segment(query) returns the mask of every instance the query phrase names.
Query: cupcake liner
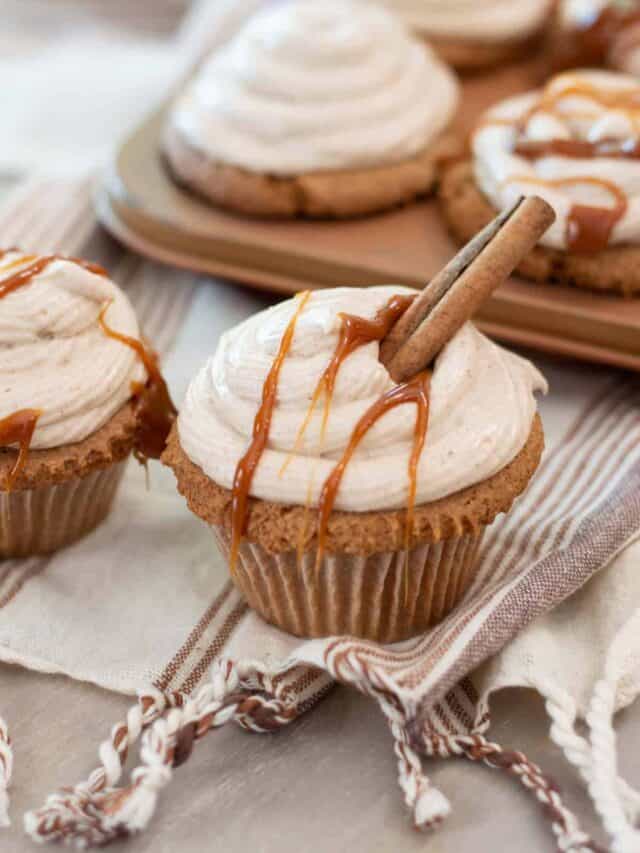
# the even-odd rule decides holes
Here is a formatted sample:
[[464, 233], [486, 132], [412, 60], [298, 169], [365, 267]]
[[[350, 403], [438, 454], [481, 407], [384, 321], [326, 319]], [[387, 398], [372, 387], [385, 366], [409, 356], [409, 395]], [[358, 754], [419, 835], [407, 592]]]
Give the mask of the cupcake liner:
[[72, 543], [93, 530], [108, 514], [126, 465], [126, 460], [91, 472], [85, 477], [74, 477], [61, 483], [40, 486], [30, 489], [8, 492], [0, 492], [0, 558], [21, 557], [52, 552]]
[[[357, 555], [342, 553], [327, 553], [316, 569], [316, 549], [305, 552], [299, 563], [295, 550], [273, 555], [261, 546], [247, 541], [242, 543], [233, 580], [251, 606], [268, 622], [292, 634], [303, 637], [318, 637], [347, 634], [386, 643], [397, 642], [419, 634], [444, 618], [461, 600], [473, 579], [476, 559], [485, 529], [481, 528], [477, 533], [445, 540], [436, 544], [423, 544], [406, 551]], [[230, 549], [230, 533], [222, 526], [211, 526], [223, 555], [228, 558]]]

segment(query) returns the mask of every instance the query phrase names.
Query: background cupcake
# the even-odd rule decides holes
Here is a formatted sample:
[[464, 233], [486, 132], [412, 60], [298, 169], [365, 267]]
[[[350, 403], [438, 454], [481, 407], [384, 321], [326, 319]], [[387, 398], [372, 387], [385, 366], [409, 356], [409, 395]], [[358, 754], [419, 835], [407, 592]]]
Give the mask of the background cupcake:
[[19, 556], [56, 550], [92, 530], [108, 513], [127, 460], [134, 449], [145, 455], [160, 455], [172, 415], [172, 407], [153, 355], [140, 343], [138, 323], [128, 299], [99, 267], [76, 260], [53, 256], [34, 256], [11, 250], [0, 256], [0, 557]]
[[453, 233], [463, 242], [494, 217], [496, 211], [508, 207], [519, 195], [538, 194], [555, 209], [556, 221], [518, 268], [521, 274], [535, 280], [563, 283], [629, 295], [640, 293], [640, 139], [638, 131], [640, 115], [640, 85], [633, 77], [612, 72], [581, 71], [555, 76], [544, 89], [512, 97], [491, 109], [481, 120], [472, 137], [470, 160], [447, 167], [439, 190], [443, 211]]
[[549, 0], [486, 0], [482, 3], [475, 0], [378, 0], [399, 15], [418, 33], [431, 43], [444, 60], [461, 69], [471, 69], [497, 65], [522, 57], [523, 51], [539, 37], [549, 20], [552, 4]]
[[[467, 323], [438, 356], [433, 372], [397, 386], [377, 357], [384, 318], [389, 326], [403, 308], [397, 303], [415, 292], [397, 287], [328, 289], [301, 296], [255, 315], [223, 336], [216, 353], [194, 378], [164, 456], [192, 510], [211, 525], [222, 550], [230, 559], [234, 579], [251, 605], [269, 621], [296, 635], [314, 636], [346, 632], [390, 642], [415, 634], [444, 616], [468, 589], [484, 528], [523, 490], [538, 462], [544, 444], [533, 392], [546, 388], [543, 378], [528, 362], [497, 347]], [[344, 344], [345, 315], [377, 323], [378, 339], [363, 336], [352, 350]], [[371, 410], [406, 392], [406, 399], [373, 420], [355, 447], [352, 441]]]
[[302, 1], [277, 4], [254, 16], [227, 47], [219, 51], [205, 64], [170, 113], [164, 137], [164, 154], [175, 179], [218, 205], [245, 214], [286, 217], [304, 216], [336, 218], [367, 214], [413, 200], [433, 188], [437, 156], [443, 153], [442, 135], [453, 118], [458, 102], [458, 88], [454, 77], [422, 42], [412, 38], [399, 20], [375, 5], [355, 0], [327, 0], [321, 3]]
[[640, 3], [635, 0], [562, 0], [558, 7], [557, 20], [553, 33], [552, 45], [554, 66], [558, 70], [569, 68], [607, 66], [636, 75], [640, 74]]

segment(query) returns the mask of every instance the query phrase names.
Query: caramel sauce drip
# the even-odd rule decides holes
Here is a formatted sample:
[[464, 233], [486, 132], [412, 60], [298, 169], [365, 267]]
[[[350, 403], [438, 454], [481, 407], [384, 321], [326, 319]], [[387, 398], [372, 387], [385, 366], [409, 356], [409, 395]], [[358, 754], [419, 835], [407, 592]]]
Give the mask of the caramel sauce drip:
[[[0, 420], [0, 448], [17, 443], [19, 448], [17, 460], [6, 480], [5, 488], [10, 491], [27, 461], [30, 446], [38, 420], [42, 413], [39, 409], [24, 409]], [[98, 275], [107, 275], [102, 267], [78, 259], [55, 255], [39, 257], [31, 255], [20, 255], [20, 257], [6, 264], [0, 266], [0, 275], [9, 272], [13, 268], [22, 266], [16, 273], [0, 280], [0, 299], [27, 285], [52, 262], [56, 260], [68, 260]], [[17, 249], [0, 250], [0, 260]]]
[[261, 403], [254, 420], [252, 438], [248, 448], [237, 464], [232, 489], [231, 512], [231, 535], [230, 568], [233, 575], [237, 562], [240, 543], [246, 529], [249, 493], [255, 472], [268, 442], [271, 423], [276, 401], [279, 377], [284, 361], [290, 350], [293, 340], [297, 322], [312, 292], [306, 290], [297, 296], [298, 305], [283, 334], [278, 351], [263, 386]]
[[[568, 75], [566, 85], [552, 90], [551, 84], [547, 85], [539, 101], [532, 107], [521, 121], [525, 123], [535, 112], [544, 112], [561, 115], [566, 117], [566, 113], [557, 110], [557, 106], [564, 99], [570, 97], [579, 97], [591, 100], [602, 108], [624, 112], [632, 122], [637, 121], [640, 108], [640, 87], [615, 90], [602, 89], [592, 83]], [[579, 113], [574, 112], [573, 116], [577, 117]]]
[[606, 64], [611, 52], [619, 38], [623, 37], [626, 29], [640, 23], [640, 8], [624, 9], [610, 5], [605, 7], [585, 24], [561, 33], [561, 38], [558, 42], [554, 59], [555, 70], [573, 67], [592, 67]]
[[633, 138], [623, 140], [615, 139], [604, 139], [597, 142], [590, 142], [586, 140], [556, 139], [537, 141], [522, 140], [515, 146], [514, 153], [527, 159], [534, 160], [549, 156], [561, 156], [576, 159], [608, 158], [619, 159], [640, 159], [640, 141]]
[[38, 419], [42, 414], [42, 410], [32, 409], [25, 409], [16, 412], [0, 421], [0, 447], [6, 447], [17, 444], [19, 449], [18, 455], [15, 463], [6, 478], [2, 488], [8, 491], [12, 489], [27, 461], [29, 450]]
[[427, 435], [429, 415], [429, 392], [431, 375], [430, 371], [425, 371], [405, 382], [391, 388], [376, 401], [363, 415], [355, 426], [349, 442], [342, 455], [324, 484], [320, 495], [318, 513], [318, 524], [317, 567], [321, 562], [324, 554], [329, 521], [346, 468], [365, 435], [383, 415], [400, 405], [413, 403], [418, 407], [413, 439], [413, 445], [408, 468], [409, 484], [405, 530], [405, 548], [409, 547], [412, 530], [417, 486], [417, 468]]
[[578, 253], [592, 253], [604, 250], [608, 245], [613, 230], [627, 210], [628, 203], [625, 193], [615, 184], [603, 179], [588, 177], [578, 177], [555, 179], [546, 179], [523, 176], [513, 176], [508, 182], [519, 181], [540, 186], [552, 187], [573, 186], [584, 184], [596, 186], [608, 191], [614, 199], [614, 205], [610, 207], [597, 206], [574, 203], [570, 210], [567, 222], [566, 235], [568, 250]]
[[324, 405], [320, 439], [324, 438], [337, 377], [341, 364], [358, 348], [374, 341], [382, 341], [400, 317], [408, 308], [417, 296], [413, 295], [395, 295], [380, 309], [371, 320], [345, 313], [340, 313], [341, 325], [338, 342], [331, 359], [316, 385], [304, 420], [297, 434], [293, 450], [283, 465], [280, 474], [284, 472], [290, 460], [299, 448], [314, 411], [322, 395], [324, 394]]
[[157, 354], [140, 340], [114, 330], [107, 324], [105, 316], [110, 304], [103, 306], [98, 319], [100, 326], [105, 335], [120, 342], [134, 351], [147, 371], [147, 383], [132, 383], [132, 394], [137, 400], [137, 408], [136, 455], [141, 462], [151, 458], [158, 459], [165, 448], [168, 435], [177, 415], [177, 411], [170, 396], [166, 383], [159, 369]]
[[[97, 275], [106, 277], [107, 273], [101, 266], [77, 258], [58, 255], [52, 255], [39, 257], [31, 255], [23, 255], [6, 265], [0, 265], [0, 276], [12, 268], [26, 264], [28, 265], [20, 269], [13, 275], [0, 280], [0, 299], [12, 292], [29, 284], [33, 278], [42, 272], [53, 262], [57, 260], [65, 260], [75, 264]], [[0, 255], [0, 259], [6, 255], [9, 250], [5, 250]]]

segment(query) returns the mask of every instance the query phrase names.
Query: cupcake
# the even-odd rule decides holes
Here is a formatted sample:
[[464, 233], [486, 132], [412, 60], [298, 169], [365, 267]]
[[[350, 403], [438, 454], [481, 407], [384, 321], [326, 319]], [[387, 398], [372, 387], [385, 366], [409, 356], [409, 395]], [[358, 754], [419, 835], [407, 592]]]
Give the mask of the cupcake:
[[433, 189], [437, 159], [452, 146], [443, 136], [455, 114], [459, 89], [452, 74], [421, 41], [411, 37], [401, 22], [383, 9], [358, 0], [301, 0], [272, 5], [252, 18], [228, 45], [210, 58], [171, 109], [164, 133], [163, 152], [174, 180], [222, 208], [253, 216], [339, 218], [369, 214], [412, 201]]
[[555, 209], [556, 221], [529, 255], [519, 265], [518, 272], [535, 281], [560, 283], [625, 295], [640, 294], [640, 198], [637, 191], [640, 184], [640, 86], [635, 78], [615, 72], [580, 71], [555, 76], [544, 89], [512, 97], [488, 111], [472, 134], [470, 159], [450, 165], [443, 172], [440, 193], [442, 209], [452, 233], [463, 243], [500, 210], [510, 205], [517, 196], [536, 192]]
[[71, 543], [97, 526], [109, 512], [128, 457], [134, 452], [141, 458], [161, 455], [174, 413], [154, 355], [141, 343], [138, 325], [131, 303], [100, 267], [69, 257], [27, 255], [15, 249], [0, 254], [0, 558], [48, 553]]
[[292, 634], [309, 637], [344, 633], [389, 642], [413, 636], [444, 617], [464, 595], [474, 577], [474, 568], [485, 527], [509, 507], [533, 475], [543, 447], [543, 431], [536, 410], [535, 392], [546, 388], [544, 378], [529, 362], [495, 345], [466, 322], [437, 355], [433, 368], [396, 383], [379, 359], [380, 343], [411, 304], [416, 292], [399, 286], [330, 289], [307, 292], [255, 315], [223, 335], [216, 352], [193, 379], [163, 457], [193, 512], [211, 526], [235, 582], [251, 606], [269, 622]]
[[550, 16], [552, 5], [551, 0], [486, 0], [482, 3], [475, 0], [377, 0], [399, 15], [412, 29], [430, 42], [444, 60], [462, 70], [469, 70], [490, 67], [521, 58], [524, 52], [535, 44], [545, 28]]
[[552, 53], [555, 70], [581, 67], [606, 66], [635, 75], [640, 74], [640, 2], [633, 0], [562, 0], [559, 6], [552, 41]]

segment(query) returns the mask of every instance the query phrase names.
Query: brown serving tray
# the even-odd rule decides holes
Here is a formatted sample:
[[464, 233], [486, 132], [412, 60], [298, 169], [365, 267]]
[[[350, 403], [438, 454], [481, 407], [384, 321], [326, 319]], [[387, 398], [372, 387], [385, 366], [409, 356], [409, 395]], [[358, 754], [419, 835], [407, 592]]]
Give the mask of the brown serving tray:
[[[123, 144], [96, 195], [97, 212], [104, 225], [124, 243], [144, 255], [174, 265], [221, 276], [262, 289], [284, 294], [311, 287], [392, 283], [421, 286], [453, 255], [455, 248], [442, 223], [435, 200], [425, 201], [382, 215], [346, 222], [272, 222], [239, 217], [219, 211], [176, 186], [169, 178], [158, 154], [160, 136], [169, 103], [145, 121]], [[621, 299], [558, 286], [533, 284], [514, 278], [499, 288], [476, 316], [478, 325], [496, 338], [558, 354], [640, 370], [640, 299]], [[463, 83], [463, 110], [457, 130], [463, 135], [486, 106], [510, 93], [538, 86], [545, 70], [538, 59], [486, 75], [469, 78]]]

